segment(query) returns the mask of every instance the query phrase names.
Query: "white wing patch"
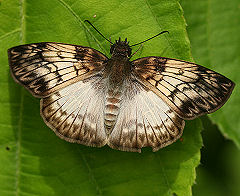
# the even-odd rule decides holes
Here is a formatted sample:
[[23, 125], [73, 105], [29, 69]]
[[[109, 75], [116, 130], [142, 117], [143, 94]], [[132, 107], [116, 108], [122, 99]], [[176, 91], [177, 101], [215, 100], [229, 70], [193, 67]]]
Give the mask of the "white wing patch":
[[151, 91], [144, 89], [140, 84], [131, 82], [129, 87], [125, 91], [121, 102], [120, 111], [115, 125], [110, 135], [106, 133], [106, 129], [104, 125], [104, 98], [105, 94], [104, 85], [104, 81], [96, 76], [87, 80], [81, 81], [68, 86], [46, 98], [41, 99], [41, 114], [45, 122], [58, 136], [67, 141], [92, 146], [96, 146], [100, 147], [106, 144], [113, 148], [126, 151], [136, 151], [140, 152], [142, 147], [150, 146], [155, 151], [175, 141], [181, 136], [184, 125], [184, 121], [176, 115], [168, 105], [163, 102], [164, 101]]
[[185, 124], [183, 120], [177, 116], [169, 106], [160, 98], [154, 93], [145, 89], [139, 84], [135, 83], [133, 87], [128, 89], [134, 89], [135, 95], [128, 97], [132, 93], [127, 90], [122, 102], [120, 112], [115, 126], [109, 138], [108, 145], [112, 147], [120, 150], [129, 151], [136, 151], [141, 152], [141, 148], [144, 147], [149, 146], [153, 148], [153, 151], [156, 151], [163, 147], [172, 143], [178, 139], [182, 134], [183, 129]]
[[105, 145], [107, 139], [104, 128], [104, 116], [103, 112], [104, 106], [104, 94], [103, 96], [104, 91], [102, 87], [102, 80], [96, 76], [86, 80], [80, 81], [66, 87], [62, 89], [48, 97], [41, 100], [41, 114], [44, 120], [49, 127], [53, 129], [56, 134], [60, 137], [70, 142], [74, 142], [90, 146], [97, 146], [99, 147]]

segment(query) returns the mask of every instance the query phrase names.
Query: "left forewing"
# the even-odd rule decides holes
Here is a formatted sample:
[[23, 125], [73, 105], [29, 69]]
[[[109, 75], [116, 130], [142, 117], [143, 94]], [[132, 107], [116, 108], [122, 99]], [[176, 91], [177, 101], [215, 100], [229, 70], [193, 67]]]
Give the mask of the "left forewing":
[[29, 90], [34, 96], [41, 97], [45, 97], [58, 90], [66, 86], [95, 74], [103, 68], [104, 64], [107, 59], [107, 57], [98, 51], [91, 48], [77, 45], [49, 42], [41, 42], [43, 43], [38, 43], [22, 45], [11, 48], [8, 50], [10, 70], [14, 79], [19, 83]]
[[133, 61], [134, 73], [136, 74], [137, 80], [150, 89], [160, 97], [183, 119], [193, 119], [201, 115], [213, 112], [220, 108], [228, 99], [234, 87], [234, 83], [230, 80], [222, 75], [211, 70], [196, 64], [184, 61], [183, 61], [161, 57], [145, 57]]

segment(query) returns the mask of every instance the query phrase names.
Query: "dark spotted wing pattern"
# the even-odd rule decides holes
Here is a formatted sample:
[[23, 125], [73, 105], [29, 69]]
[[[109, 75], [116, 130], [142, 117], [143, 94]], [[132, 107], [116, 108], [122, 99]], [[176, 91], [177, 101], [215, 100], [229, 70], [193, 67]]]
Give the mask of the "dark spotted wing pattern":
[[67, 141], [71, 142], [78, 143], [90, 146], [97, 146], [99, 147], [105, 145], [107, 141], [107, 136], [104, 130], [104, 117], [103, 113], [104, 105], [104, 86], [101, 77], [97, 76], [93, 76], [89, 78], [72, 84], [64, 88], [63, 88], [47, 97], [41, 99], [41, 103], [40, 105], [41, 111], [41, 115], [46, 123], [58, 136]]
[[128, 81], [123, 85], [129, 87], [124, 90], [122, 97], [121, 108], [116, 123], [108, 139], [108, 145], [113, 148], [125, 151], [132, 151], [141, 152], [141, 148], [148, 146], [152, 148], [154, 152], [172, 143], [178, 139], [182, 134], [185, 123], [163, 100], [152, 91], [145, 87], [135, 80], [134, 75], [131, 81]]
[[183, 119], [193, 119], [204, 114], [213, 112], [220, 108], [228, 99], [234, 87], [234, 83], [230, 80], [222, 75], [199, 65], [189, 62], [173, 59], [161, 57], [145, 57], [133, 61], [134, 71], [139, 81], [144, 85], [148, 87], [160, 97]]
[[94, 49], [77, 45], [73, 45], [60, 43], [46, 42], [30, 44], [14, 47], [8, 50], [9, 58], [9, 62], [12, 74], [15, 80], [21, 84], [25, 87], [35, 96], [40, 97], [44, 97], [68, 85], [93, 75], [103, 68], [105, 63], [108, 59], [106, 56]]

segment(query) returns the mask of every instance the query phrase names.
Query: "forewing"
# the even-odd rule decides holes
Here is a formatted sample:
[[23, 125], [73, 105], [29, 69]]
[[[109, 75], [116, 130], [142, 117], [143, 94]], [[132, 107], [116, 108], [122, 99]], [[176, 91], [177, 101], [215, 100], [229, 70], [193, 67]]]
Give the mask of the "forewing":
[[183, 119], [193, 119], [204, 114], [213, 112], [220, 108], [228, 99], [234, 87], [234, 83], [230, 80], [222, 75], [199, 65], [189, 62], [174, 59], [159, 57], [145, 57], [133, 61], [133, 69], [138, 81], [149, 88], [160, 97]]
[[67, 141], [71, 142], [78, 143], [90, 146], [97, 146], [99, 147], [105, 145], [106, 141], [106, 135], [104, 129], [104, 118], [103, 114], [104, 104], [104, 86], [101, 77], [95, 76], [88, 79], [82, 80], [68, 86], [54, 93], [48, 97], [41, 99], [41, 114], [46, 124], [61, 138]]
[[141, 152], [141, 148], [146, 146], [152, 147], [153, 151], [156, 151], [163, 147], [172, 143], [178, 139], [182, 134], [185, 122], [158, 96], [150, 90], [143, 87], [137, 82], [132, 81], [126, 85], [126, 90], [123, 96], [117, 121], [109, 137], [108, 144], [110, 146], [113, 148], [125, 151], [136, 151]]
[[94, 49], [87, 47], [60, 43], [44, 42], [43, 43], [39, 43], [23, 45], [12, 48], [8, 50], [9, 58], [9, 62], [11, 73], [15, 80], [25, 87], [35, 96], [40, 97], [44, 97], [66, 86], [75, 82], [91, 76], [103, 68], [104, 64], [107, 60], [106, 56]]

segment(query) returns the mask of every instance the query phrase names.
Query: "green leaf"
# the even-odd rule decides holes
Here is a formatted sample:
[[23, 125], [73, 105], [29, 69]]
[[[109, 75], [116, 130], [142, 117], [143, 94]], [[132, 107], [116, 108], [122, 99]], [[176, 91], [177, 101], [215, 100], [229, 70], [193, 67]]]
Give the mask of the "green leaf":
[[199, 163], [202, 142], [200, 137], [201, 123], [197, 120], [187, 122], [182, 139], [154, 154], [149, 148], [144, 149], [142, 154], [117, 151], [108, 147], [98, 148], [87, 147], [82, 145], [68, 143], [58, 138], [43, 122], [39, 113], [39, 100], [33, 97], [22, 87], [15, 83], [9, 73], [7, 58], [7, 48], [21, 44], [45, 41], [55, 41], [90, 46], [108, 54], [109, 44], [83, 21], [88, 18], [106, 37], [110, 36], [114, 40], [120, 37], [126, 37], [133, 43], [137, 43], [158, 33], [163, 30], [168, 30], [170, 34], [165, 34], [145, 44], [141, 53], [137, 54], [135, 58], [139, 56], [160, 55], [187, 60], [191, 60], [189, 42], [187, 37], [181, 8], [176, 0], [146, 1], [129, 0], [122, 2], [114, 0], [101, 2], [92, 0], [47, 0], [43, 1], [33, 0], [4, 0], [0, 5], [0, 86], [0, 167], [0, 195], [144, 195], [171, 195], [175, 194], [184, 196], [191, 195], [191, 187], [196, 177], [195, 169]]
[[188, 26], [188, 31], [192, 46], [193, 56], [196, 62], [212, 69], [224, 75], [234, 81], [236, 85], [230, 98], [226, 104], [219, 110], [209, 116], [212, 121], [218, 125], [223, 135], [233, 140], [238, 147], [240, 147], [240, 123], [239, 118], [240, 112], [240, 79], [239, 75], [240, 69], [240, 57], [239, 53], [240, 47], [240, 33], [239, 35], [240, 27], [239, 23], [240, 17], [240, 7], [239, 0], [232, 0], [227, 2], [223, 0], [204, 0], [196, 2], [192, 0], [181, 0], [181, 3], [184, 9], [184, 13]]
[[205, 116], [201, 118], [204, 128], [202, 132], [204, 147], [201, 151], [201, 164], [197, 169], [197, 176], [196, 183], [193, 187], [193, 196], [212, 195], [217, 196], [236, 195], [240, 195], [239, 178], [240, 180], [240, 152], [236, 145], [231, 141], [225, 139], [221, 133], [216, 125], [212, 123], [210, 119]]

